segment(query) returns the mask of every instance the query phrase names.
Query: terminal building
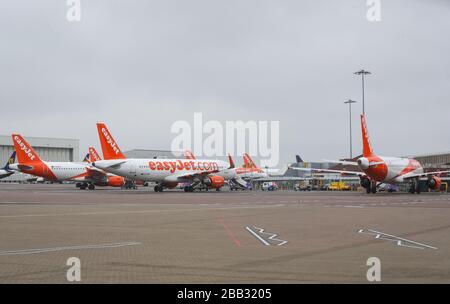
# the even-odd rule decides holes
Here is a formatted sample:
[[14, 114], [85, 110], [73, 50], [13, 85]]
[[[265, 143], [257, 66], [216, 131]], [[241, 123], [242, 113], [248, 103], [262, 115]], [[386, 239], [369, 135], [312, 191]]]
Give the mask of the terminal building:
[[450, 166], [450, 152], [445, 152], [447, 153], [440, 153], [425, 155], [420, 155], [412, 156], [412, 159], [413, 158], [420, 162], [424, 168], [449, 168]]
[[[79, 161], [79, 140], [77, 139], [35, 137], [24, 137], [28, 142], [44, 161], [59, 161], [63, 162], [74, 161]], [[14, 150], [12, 139], [10, 135], [0, 135], [0, 167], [4, 166]], [[28, 179], [28, 175], [16, 173], [0, 181], [4, 182], [21, 181]]]

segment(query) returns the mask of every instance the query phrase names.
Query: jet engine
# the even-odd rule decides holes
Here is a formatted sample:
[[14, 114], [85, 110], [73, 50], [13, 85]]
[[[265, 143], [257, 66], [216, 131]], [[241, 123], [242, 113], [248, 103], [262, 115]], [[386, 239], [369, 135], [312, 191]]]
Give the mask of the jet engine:
[[120, 176], [109, 176], [108, 179], [108, 186], [117, 187], [122, 187], [125, 183], [124, 178]]
[[212, 188], [218, 189], [222, 187], [225, 183], [225, 181], [223, 177], [214, 175], [215, 176], [210, 176], [205, 178], [203, 181], [204, 184], [209, 187]]
[[366, 158], [364, 157], [360, 157], [362, 158], [359, 158], [357, 162], [359, 166], [362, 170], [365, 170], [369, 168], [370, 164], [369, 160]]
[[433, 176], [427, 181], [427, 185], [430, 189], [435, 190], [439, 190], [441, 186], [442, 182], [442, 181], [439, 177], [435, 176]]

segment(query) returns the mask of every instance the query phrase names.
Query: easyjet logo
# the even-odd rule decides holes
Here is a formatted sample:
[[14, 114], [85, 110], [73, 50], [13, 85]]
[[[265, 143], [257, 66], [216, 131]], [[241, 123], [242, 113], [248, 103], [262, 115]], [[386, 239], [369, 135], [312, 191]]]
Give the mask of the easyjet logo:
[[116, 143], [109, 134], [107, 130], [104, 128], [102, 128], [102, 132], [105, 137], [105, 138], [107, 142], [111, 147], [116, 154], [116, 155], [120, 153], [120, 151], [116, 144]]
[[27, 155], [30, 160], [34, 160], [36, 157], [32, 152], [31, 148], [29, 147], [24, 143], [22, 141], [19, 136], [15, 136], [14, 139], [19, 146], [22, 151]]
[[218, 171], [219, 167], [216, 162], [200, 161], [186, 161], [179, 160], [175, 161], [150, 161], [149, 166], [150, 170], [155, 171], [155, 170], [160, 171], [169, 171], [173, 174], [176, 170], [180, 171], [182, 170], [205, 171]]
[[97, 161], [101, 159], [100, 158], [99, 156], [94, 149], [89, 149], [89, 151], [93, 161]]

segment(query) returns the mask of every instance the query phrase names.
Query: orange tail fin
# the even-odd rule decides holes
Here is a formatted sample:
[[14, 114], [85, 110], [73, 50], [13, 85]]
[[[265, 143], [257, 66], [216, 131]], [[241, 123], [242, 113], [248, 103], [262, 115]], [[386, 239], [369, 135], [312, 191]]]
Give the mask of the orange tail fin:
[[366, 157], [370, 156], [374, 154], [373, 151], [370, 140], [366, 123], [365, 115], [361, 114], [361, 125], [362, 132], [363, 152], [363, 156]]
[[193, 151], [187, 150], [186, 150], [184, 154], [186, 160], [187, 159], [196, 159], [192, 152]]
[[228, 154], [228, 156], [230, 167], [228, 168], [235, 168], [235, 165], [233, 160], [230, 154]]
[[94, 162], [97, 161], [102, 160], [101, 158], [94, 147], [89, 147], [89, 158], [90, 162]]
[[256, 164], [253, 161], [247, 153], [244, 153], [243, 157], [244, 161], [244, 168], [257, 168]]
[[97, 123], [97, 127], [100, 141], [104, 159], [108, 160], [113, 159], [124, 159], [126, 158], [122, 152], [106, 126], [104, 123]]
[[42, 161], [39, 156], [36, 152], [20, 134], [13, 134], [12, 137], [16, 154], [19, 164], [26, 163], [38, 163], [42, 162]]

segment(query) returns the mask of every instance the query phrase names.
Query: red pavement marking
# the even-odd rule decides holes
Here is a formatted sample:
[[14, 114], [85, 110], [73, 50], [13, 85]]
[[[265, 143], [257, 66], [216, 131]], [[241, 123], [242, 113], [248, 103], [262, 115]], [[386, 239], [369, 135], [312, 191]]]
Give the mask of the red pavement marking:
[[228, 226], [223, 220], [223, 219], [218, 220], [218, 221], [224, 228], [228, 236], [236, 245], [236, 246], [240, 247], [241, 245], [241, 243], [239, 239], [237, 239], [237, 238]]

